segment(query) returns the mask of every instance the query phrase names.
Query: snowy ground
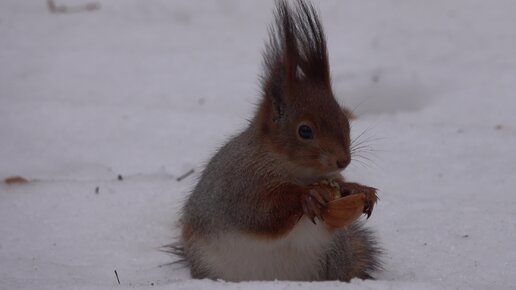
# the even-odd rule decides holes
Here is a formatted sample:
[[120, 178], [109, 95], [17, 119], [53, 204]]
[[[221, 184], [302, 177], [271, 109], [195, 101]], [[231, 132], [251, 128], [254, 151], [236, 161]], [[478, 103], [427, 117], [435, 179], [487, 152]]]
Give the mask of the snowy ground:
[[[175, 179], [194, 167], [197, 175], [205, 161], [226, 138], [244, 126], [257, 101], [259, 68], [266, 29], [272, 18], [273, 1], [104, 0], [99, 11], [58, 15], [49, 13], [44, 0], [0, 0], [0, 179], [19, 174], [32, 181], [19, 185], [0, 185], [0, 289], [227, 289], [516, 289], [516, 80], [516, 1], [426, 0], [325, 1], [318, 4], [328, 38], [335, 92], [344, 104], [355, 109], [360, 118], [353, 123], [353, 136], [363, 135], [376, 150], [366, 156], [372, 160], [355, 161], [345, 174], [351, 179], [380, 188], [381, 200], [368, 223], [376, 229], [386, 251], [386, 270], [377, 275], [378, 281], [354, 281], [350, 284], [337, 283], [255, 282], [237, 284], [190, 280], [187, 270], [168, 265], [174, 259], [159, 251], [159, 247], [174, 240], [178, 233], [174, 226], [181, 203], [194, 183], [194, 174], [179, 182]], [[76, 5], [88, 0], [56, 0], [57, 4]], [[119, 275], [121, 286], [116, 281], [114, 269]]]

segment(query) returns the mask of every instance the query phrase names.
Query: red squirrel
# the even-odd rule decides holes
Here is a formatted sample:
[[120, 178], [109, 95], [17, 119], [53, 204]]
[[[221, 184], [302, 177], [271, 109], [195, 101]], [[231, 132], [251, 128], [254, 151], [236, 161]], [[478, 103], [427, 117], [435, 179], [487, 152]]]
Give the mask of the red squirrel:
[[325, 34], [314, 8], [311, 4], [298, 0], [294, 7], [281, 0], [276, 3], [275, 24], [270, 29], [270, 38], [264, 53], [264, 70], [261, 101], [254, 117], [247, 128], [227, 142], [210, 160], [183, 208], [181, 219], [182, 234], [179, 249], [182, 257], [189, 267], [193, 278], [223, 279], [229, 281], [258, 280], [298, 280], [302, 281], [367, 279], [380, 268], [379, 256], [381, 251], [371, 230], [365, 228], [360, 221], [343, 228], [333, 228], [324, 223], [324, 214], [327, 203], [333, 199], [332, 191], [321, 181], [330, 179], [338, 183], [343, 196], [357, 191], [365, 194], [364, 212], [369, 218], [376, 200], [376, 189], [355, 183], [346, 182], [340, 173], [351, 163], [349, 118], [337, 102], [332, 92]]

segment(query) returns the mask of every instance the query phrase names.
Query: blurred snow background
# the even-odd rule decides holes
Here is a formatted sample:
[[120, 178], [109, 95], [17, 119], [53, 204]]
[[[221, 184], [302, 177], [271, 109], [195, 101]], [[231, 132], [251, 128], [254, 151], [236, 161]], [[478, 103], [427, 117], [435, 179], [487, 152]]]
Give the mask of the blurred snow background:
[[[345, 171], [347, 178], [380, 188], [380, 201], [368, 224], [376, 229], [385, 250], [386, 271], [377, 274], [378, 281], [327, 282], [323, 283], [273, 282], [228, 283], [190, 280], [187, 270], [169, 263], [175, 260], [158, 249], [177, 238], [176, 215], [202, 166], [219, 145], [244, 126], [258, 100], [261, 53], [272, 16], [273, 1], [127, 0], [103, 0], [96, 11], [59, 14], [51, 14], [44, 0], [4, 0], [0, 2], [0, 179], [20, 175], [32, 181], [23, 185], [0, 185], [0, 289], [123, 289], [127, 288], [212, 289], [439, 289], [516, 289], [516, 280], [516, 106], [516, 1], [456, 0], [452, 1], [356, 0], [317, 2], [328, 40], [334, 87], [338, 99], [360, 116], [353, 124], [353, 136], [361, 135], [375, 149]], [[89, 0], [55, 0], [56, 4], [75, 8]], [[176, 179], [193, 168], [197, 172], [180, 181]], [[114, 269], [119, 275], [121, 286], [115, 278]]]

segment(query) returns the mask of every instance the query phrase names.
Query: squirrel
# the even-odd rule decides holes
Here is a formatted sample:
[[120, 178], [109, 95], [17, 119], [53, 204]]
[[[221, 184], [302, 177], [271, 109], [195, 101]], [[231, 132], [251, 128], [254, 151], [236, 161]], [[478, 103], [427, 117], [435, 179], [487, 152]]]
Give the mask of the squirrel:
[[183, 207], [180, 218], [181, 238], [175, 252], [181, 256], [190, 269], [192, 278], [222, 279], [228, 281], [261, 280], [288, 280], [309, 281], [332, 280], [349, 281], [354, 278], [370, 279], [373, 273], [381, 268], [380, 256], [381, 250], [372, 231], [364, 227], [363, 222], [355, 222], [343, 228], [333, 228], [324, 223], [324, 214], [328, 202], [332, 200], [331, 190], [321, 181], [330, 179], [338, 183], [343, 196], [357, 191], [365, 194], [364, 213], [369, 217], [377, 200], [375, 188], [345, 181], [340, 172], [351, 163], [350, 126], [346, 111], [340, 107], [332, 92], [326, 40], [321, 23], [313, 5], [300, 0], [293, 6], [282, 0], [276, 1], [275, 22], [269, 29], [270, 38], [263, 55], [265, 72], [262, 78], [262, 97], [254, 117], [243, 131], [231, 139], [211, 158]]

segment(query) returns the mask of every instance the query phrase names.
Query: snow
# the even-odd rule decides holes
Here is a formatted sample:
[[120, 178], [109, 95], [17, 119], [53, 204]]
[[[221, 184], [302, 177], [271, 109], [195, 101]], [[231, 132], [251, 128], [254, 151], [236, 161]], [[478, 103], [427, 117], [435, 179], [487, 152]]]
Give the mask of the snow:
[[[345, 173], [347, 178], [380, 188], [380, 201], [367, 223], [376, 230], [385, 250], [385, 271], [377, 274], [378, 281], [353, 280], [350, 284], [339, 283], [259, 282], [232, 283], [190, 279], [187, 269], [171, 263], [175, 259], [160, 251], [160, 247], [176, 240], [178, 211], [206, 160], [228, 137], [246, 125], [258, 98], [261, 52], [272, 16], [273, 1], [104, 0], [99, 11], [64, 14], [49, 14], [45, 1], [0, 1], [0, 178], [19, 175], [32, 180], [26, 184], [0, 185], [0, 289], [354, 289], [516, 289], [516, 253], [516, 153], [516, 39], [515, 1], [334, 0], [317, 3], [327, 33], [335, 92], [341, 102], [356, 111], [359, 117], [352, 125], [352, 133], [373, 148], [356, 159]], [[80, 5], [83, 0], [60, 0], [59, 5]], [[197, 171], [179, 182], [175, 179], [193, 168]], [[121, 284], [117, 282], [114, 271], [118, 272]]]

